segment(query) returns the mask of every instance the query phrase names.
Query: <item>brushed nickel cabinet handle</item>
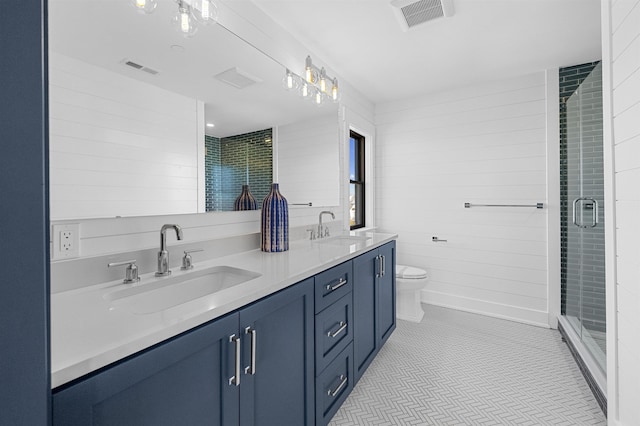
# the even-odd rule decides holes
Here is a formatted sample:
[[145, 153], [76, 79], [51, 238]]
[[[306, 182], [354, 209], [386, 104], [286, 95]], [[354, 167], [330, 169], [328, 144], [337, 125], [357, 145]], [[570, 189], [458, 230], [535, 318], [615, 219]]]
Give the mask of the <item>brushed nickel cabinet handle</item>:
[[229, 337], [229, 342], [234, 343], [235, 349], [235, 367], [234, 369], [235, 375], [229, 378], [229, 385], [233, 385], [238, 386], [240, 385], [240, 374], [241, 366], [240, 368], [241, 346], [241, 339], [234, 334]]
[[342, 389], [347, 383], [348, 382], [348, 378], [343, 374], [341, 374], [339, 378], [341, 382], [335, 390], [328, 390], [327, 393], [328, 396], [335, 397]]
[[339, 328], [334, 332], [332, 333], [331, 331], [327, 332], [327, 336], [333, 338], [337, 337], [338, 335], [346, 329], [348, 324], [344, 321], [340, 321], [338, 324]]
[[250, 327], [246, 327], [245, 334], [251, 334], [251, 356], [250, 365], [245, 368], [245, 374], [256, 375], [256, 359], [257, 337], [257, 331]]
[[340, 278], [338, 282], [334, 285], [329, 284], [327, 285], [326, 286], [326, 290], [331, 291], [331, 292], [336, 290], [341, 287], [347, 284], [348, 282], [349, 281], [343, 278]]

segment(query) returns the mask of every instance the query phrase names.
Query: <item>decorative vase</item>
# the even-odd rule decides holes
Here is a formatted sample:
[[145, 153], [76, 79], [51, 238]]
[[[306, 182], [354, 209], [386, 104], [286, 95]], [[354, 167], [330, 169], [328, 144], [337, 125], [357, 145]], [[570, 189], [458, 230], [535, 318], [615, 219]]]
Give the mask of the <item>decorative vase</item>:
[[242, 185], [242, 189], [241, 193], [234, 202], [234, 211], [254, 210], [258, 210], [257, 202], [255, 198], [251, 193], [248, 185]]
[[261, 235], [261, 250], [265, 252], [282, 252], [288, 250], [289, 246], [289, 236], [288, 205], [286, 199], [279, 193], [279, 183], [273, 183], [269, 194], [264, 198], [262, 206]]

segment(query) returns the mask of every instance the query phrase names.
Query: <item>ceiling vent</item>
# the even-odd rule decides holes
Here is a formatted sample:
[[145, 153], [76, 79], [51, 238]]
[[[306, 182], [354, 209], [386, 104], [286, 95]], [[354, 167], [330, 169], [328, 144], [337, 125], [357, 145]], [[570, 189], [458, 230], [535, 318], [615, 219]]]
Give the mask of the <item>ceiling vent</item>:
[[214, 76], [217, 79], [227, 84], [239, 89], [243, 89], [254, 84], [263, 82], [262, 80], [246, 72], [241, 70], [236, 67], [233, 67]]
[[393, 0], [391, 4], [404, 31], [408, 30], [432, 20], [444, 17], [449, 17], [453, 15], [453, 0]]
[[145, 72], [152, 75], [156, 75], [160, 72], [156, 70], [145, 66], [127, 59], [126, 58], [121, 61], [122, 65], [123, 64], [134, 69]]

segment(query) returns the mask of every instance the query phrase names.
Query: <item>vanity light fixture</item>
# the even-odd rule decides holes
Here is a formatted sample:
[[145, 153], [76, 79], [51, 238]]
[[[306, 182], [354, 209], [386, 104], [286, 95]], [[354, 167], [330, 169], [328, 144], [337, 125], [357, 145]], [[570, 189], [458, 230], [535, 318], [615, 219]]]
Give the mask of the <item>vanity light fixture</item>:
[[196, 33], [198, 28], [195, 19], [191, 6], [184, 0], [178, 0], [178, 12], [173, 16], [172, 23], [176, 29], [179, 33], [186, 37], [192, 37]]
[[338, 102], [340, 99], [340, 92], [338, 86], [338, 79], [328, 76], [324, 67], [320, 69], [313, 64], [310, 55], [305, 59], [304, 78], [287, 69], [283, 80], [283, 86], [288, 90], [298, 92], [303, 98], [312, 100], [317, 105], [321, 105], [326, 101]]
[[144, 14], [149, 14], [153, 12], [157, 6], [157, 0], [131, 0], [131, 3], [135, 9]]
[[[178, 10], [172, 19], [172, 23], [178, 32], [185, 37], [192, 37], [197, 31], [199, 25], [208, 25], [217, 21], [218, 17], [218, 8], [216, 3], [212, 0], [175, 0], [178, 6]], [[153, 12], [157, 6], [157, 0], [131, 0], [132, 5], [139, 11], [145, 14], [149, 14]]]

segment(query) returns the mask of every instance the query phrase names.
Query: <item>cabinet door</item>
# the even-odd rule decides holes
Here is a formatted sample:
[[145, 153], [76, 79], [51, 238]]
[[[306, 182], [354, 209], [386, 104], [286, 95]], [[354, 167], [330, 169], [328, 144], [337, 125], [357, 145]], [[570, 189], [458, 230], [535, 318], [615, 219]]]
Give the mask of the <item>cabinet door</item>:
[[376, 343], [377, 330], [376, 313], [377, 302], [376, 281], [378, 270], [378, 250], [373, 250], [357, 257], [353, 260], [354, 274], [353, 300], [354, 328], [354, 360], [355, 378], [357, 382], [373, 359], [377, 348]]
[[313, 349], [314, 329], [314, 298], [313, 279], [308, 279], [252, 305], [240, 311], [240, 322], [243, 335], [243, 371], [240, 388], [240, 423], [245, 426], [262, 425], [266, 426], [281, 425], [314, 425], [314, 353]]
[[378, 277], [377, 288], [378, 293], [377, 304], [377, 345], [379, 349], [383, 344], [395, 329], [396, 323], [396, 300], [395, 277], [395, 257], [396, 253], [395, 246], [395, 240], [379, 248], [379, 255], [382, 256], [383, 268], [383, 274]]
[[228, 384], [234, 370], [234, 346], [230, 341], [230, 336], [238, 330], [238, 314], [232, 314], [184, 334], [123, 361], [108, 369], [61, 390], [53, 391], [53, 426], [66, 425], [168, 426], [181, 425], [230, 425], [238, 423], [238, 410], [239, 388]]

